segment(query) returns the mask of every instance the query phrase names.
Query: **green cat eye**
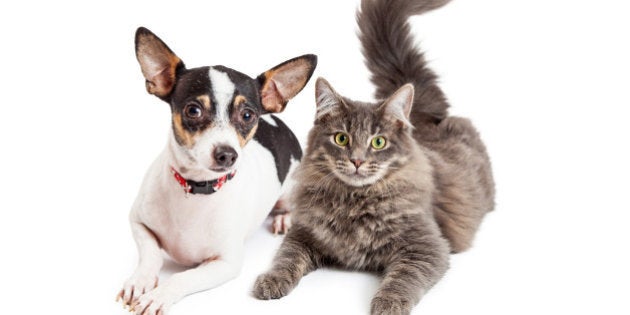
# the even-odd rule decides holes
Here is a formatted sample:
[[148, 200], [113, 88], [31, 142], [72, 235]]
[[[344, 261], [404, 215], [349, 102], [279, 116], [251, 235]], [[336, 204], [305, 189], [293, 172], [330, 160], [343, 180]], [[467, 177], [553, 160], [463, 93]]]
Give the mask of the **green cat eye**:
[[349, 141], [349, 138], [347, 134], [340, 132], [336, 134], [334, 138], [336, 144], [343, 147], [347, 145]]
[[376, 136], [378, 137], [374, 137], [371, 142], [371, 145], [374, 149], [379, 150], [384, 148], [386, 144], [386, 140], [385, 138], [381, 136]]

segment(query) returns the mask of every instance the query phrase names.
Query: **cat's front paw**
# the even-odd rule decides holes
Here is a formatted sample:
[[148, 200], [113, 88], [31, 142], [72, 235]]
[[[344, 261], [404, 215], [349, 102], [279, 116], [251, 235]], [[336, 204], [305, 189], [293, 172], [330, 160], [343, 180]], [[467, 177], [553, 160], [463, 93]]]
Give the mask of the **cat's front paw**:
[[280, 275], [276, 273], [271, 272], [269, 273], [263, 274], [258, 277], [254, 285], [253, 294], [256, 298], [263, 300], [278, 299], [285, 296], [292, 290], [293, 286], [287, 278]]
[[399, 297], [394, 294], [377, 294], [373, 299], [371, 303], [371, 315], [406, 315], [410, 314], [413, 305]]

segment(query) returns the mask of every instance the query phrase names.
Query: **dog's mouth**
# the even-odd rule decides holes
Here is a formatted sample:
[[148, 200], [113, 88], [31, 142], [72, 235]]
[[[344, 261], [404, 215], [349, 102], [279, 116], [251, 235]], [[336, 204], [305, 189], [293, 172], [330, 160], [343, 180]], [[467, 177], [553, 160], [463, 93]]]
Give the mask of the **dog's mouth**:
[[219, 167], [209, 167], [209, 171], [210, 170], [217, 173], [227, 173], [233, 170], [233, 168]]

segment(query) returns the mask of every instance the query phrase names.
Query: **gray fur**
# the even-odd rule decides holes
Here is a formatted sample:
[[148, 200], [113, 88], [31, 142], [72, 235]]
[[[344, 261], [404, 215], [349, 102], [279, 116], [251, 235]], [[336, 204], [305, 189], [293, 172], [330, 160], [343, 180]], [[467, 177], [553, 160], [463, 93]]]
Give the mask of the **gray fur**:
[[443, 6], [451, 0], [362, 0], [361, 9], [357, 14], [357, 20], [360, 32], [359, 36], [362, 46], [362, 50], [368, 68], [372, 74], [371, 80], [377, 87], [375, 95], [377, 99], [385, 99], [395, 92], [398, 88], [407, 83], [413, 83], [415, 90], [414, 110], [412, 114], [412, 119], [434, 120], [439, 121], [447, 116], [447, 110], [449, 106], [443, 93], [436, 83], [437, 77], [427, 66], [423, 53], [416, 48], [407, 20], [410, 16], [420, 14]]
[[[253, 293], [259, 299], [274, 299], [287, 295], [305, 274], [323, 266], [334, 266], [355, 270], [373, 271], [382, 275], [383, 280], [371, 304], [371, 314], [409, 314], [412, 308], [448, 269], [449, 252], [460, 252], [469, 248], [483, 216], [494, 208], [494, 187], [489, 158], [476, 130], [467, 119], [446, 116], [447, 103], [436, 82], [436, 76], [427, 68], [422, 55], [412, 48], [407, 17], [444, 5], [447, 1], [407, 0], [363, 0], [358, 20], [367, 64], [373, 75], [378, 97], [386, 100], [373, 103], [353, 101], [340, 95], [323, 79], [318, 80], [316, 87], [318, 112], [314, 127], [310, 132], [304, 158], [295, 175], [297, 183], [292, 195], [293, 225], [276, 256], [271, 270], [257, 279]], [[370, 139], [380, 135], [387, 139], [387, 146], [381, 150], [370, 148]], [[346, 146], [335, 144], [334, 136], [342, 131], [351, 138]], [[415, 96], [406, 103], [398, 95], [408, 96], [408, 86], [399, 88], [409, 81], [414, 86]], [[352, 163], [352, 159], [364, 161], [359, 167]]]

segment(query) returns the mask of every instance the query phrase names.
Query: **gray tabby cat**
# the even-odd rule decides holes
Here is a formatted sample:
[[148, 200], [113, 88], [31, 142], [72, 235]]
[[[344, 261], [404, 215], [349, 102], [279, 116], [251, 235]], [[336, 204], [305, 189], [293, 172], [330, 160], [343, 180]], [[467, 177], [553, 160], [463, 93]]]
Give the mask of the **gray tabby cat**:
[[316, 82], [317, 111], [315, 124], [309, 135], [305, 157], [296, 172], [297, 183], [292, 197], [294, 225], [285, 237], [271, 270], [257, 279], [253, 292], [258, 299], [276, 299], [288, 294], [305, 274], [324, 265], [377, 272], [383, 276], [382, 283], [371, 303], [371, 314], [409, 314], [420, 299], [446, 272], [449, 262], [449, 252], [456, 253], [468, 249], [484, 215], [494, 208], [494, 185], [488, 154], [477, 132], [468, 119], [447, 116], [447, 100], [436, 83], [436, 76], [427, 66], [422, 53], [415, 49], [407, 20], [411, 15], [418, 14], [443, 6], [449, 0], [363, 0], [357, 17], [366, 64], [372, 73], [372, 82], [377, 86], [376, 97], [385, 101], [370, 103], [354, 101], [340, 95], [323, 78]]

